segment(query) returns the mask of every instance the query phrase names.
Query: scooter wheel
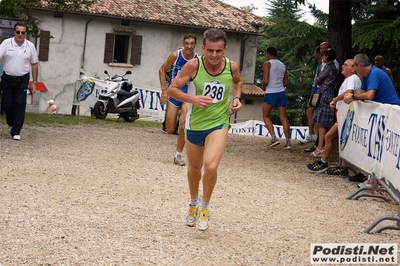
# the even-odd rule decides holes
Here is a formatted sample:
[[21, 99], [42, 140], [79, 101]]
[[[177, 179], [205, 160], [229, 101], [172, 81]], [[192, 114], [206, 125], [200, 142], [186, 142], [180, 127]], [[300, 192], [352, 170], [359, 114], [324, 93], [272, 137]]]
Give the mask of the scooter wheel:
[[137, 110], [135, 109], [131, 109], [133, 110], [130, 110], [124, 113], [120, 114], [126, 122], [133, 122], [139, 117], [137, 113]]
[[103, 102], [98, 101], [100, 102], [96, 102], [95, 106], [94, 104], [93, 112], [94, 116], [99, 119], [105, 119], [108, 113], [108, 108], [105, 108]]

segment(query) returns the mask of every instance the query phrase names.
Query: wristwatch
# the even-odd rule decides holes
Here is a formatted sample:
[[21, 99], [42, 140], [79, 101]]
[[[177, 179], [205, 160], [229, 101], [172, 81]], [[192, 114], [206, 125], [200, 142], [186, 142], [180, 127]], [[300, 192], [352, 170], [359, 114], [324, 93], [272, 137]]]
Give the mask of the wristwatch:
[[236, 97], [233, 98], [233, 100], [236, 99], [240, 100], [238, 101], [241, 102], [241, 98], [236, 96]]
[[34, 85], [35, 84], [39, 83], [37, 81], [33, 81]]
[[352, 96], [353, 100], [355, 100], [355, 93], [353, 93]]

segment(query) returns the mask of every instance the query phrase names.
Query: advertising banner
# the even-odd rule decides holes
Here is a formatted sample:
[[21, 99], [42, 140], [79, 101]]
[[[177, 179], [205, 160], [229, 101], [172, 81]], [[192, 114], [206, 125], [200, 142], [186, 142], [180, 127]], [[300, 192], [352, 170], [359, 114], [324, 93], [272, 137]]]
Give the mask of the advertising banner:
[[339, 123], [339, 147], [340, 157], [366, 172], [374, 174], [377, 178], [384, 178], [390, 181], [398, 191], [400, 187], [400, 178], [398, 178], [400, 171], [400, 164], [399, 160], [400, 148], [400, 124], [397, 123], [400, 112], [400, 107], [392, 105], [379, 103], [368, 101], [366, 102], [356, 101], [348, 105], [343, 104], [338, 113]]
[[[254, 120], [250, 120], [242, 123], [231, 124], [231, 128], [229, 129], [229, 133], [234, 134], [247, 135], [252, 136], [271, 137], [271, 136], [266, 127], [263, 121]], [[291, 139], [303, 140], [307, 137], [308, 133], [308, 127], [301, 127], [291, 126], [290, 131]], [[275, 133], [278, 138], [285, 138], [282, 125], [274, 125]]]

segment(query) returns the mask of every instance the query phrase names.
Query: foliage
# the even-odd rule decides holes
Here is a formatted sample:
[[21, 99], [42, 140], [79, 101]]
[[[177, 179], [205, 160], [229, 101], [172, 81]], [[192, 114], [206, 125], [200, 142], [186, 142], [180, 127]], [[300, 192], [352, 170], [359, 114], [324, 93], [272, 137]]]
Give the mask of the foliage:
[[398, 0], [352, 0], [352, 18], [354, 21], [374, 19], [380, 19], [395, 20], [399, 15], [400, 8]]
[[239, 8], [248, 12], [253, 13], [255, 13], [253, 12], [259, 9], [255, 6], [253, 5], [255, 4], [251, 4], [247, 6], [240, 6]]
[[95, 0], [72, 0], [68, 1], [62, 0], [0, 0], [0, 16], [5, 17], [17, 19], [24, 22], [28, 25], [30, 33], [34, 36], [40, 36], [40, 31], [37, 19], [33, 17], [32, 12], [31, 14], [32, 9], [42, 7], [56, 10], [61, 11], [72, 11], [85, 10], [91, 5], [97, 1]]
[[320, 10], [316, 8], [315, 4], [308, 4], [308, 9], [309, 7], [310, 12], [315, 19], [316, 21], [316, 26], [319, 25], [320, 25], [326, 28], [328, 25], [329, 15]]
[[394, 21], [382, 20], [374, 20], [372, 24], [371, 21], [367, 20], [359, 21], [353, 26], [354, 31], [353, 36], [353, 46], [358, 48], [358, 50], [363, 51], [373, 50], [374, 48], [379, 47], [381, 50], [381, 47], [386, 47], [390, 49], [390, 50], [400, 48], [400, 17]]
[[293, 20], [299, 20], [301, 17], [300, 10], [295, 2], [296, 1], [286, 0], [269, 0], [269, 8], [267, 8], [268, 18], [270, 20], [274, 22], [279, 18], [283, 18]]
[[395, 78], [400, 76], [400, 70], [398, 60], [400, 53], [399, 49], [400, 45], [400, 5], [397, 0], [360, 0], [352, 2], [352, 16], [354, 21], [352, 37], [353, 43], [353, 50], [357, 53], [361, 52], [367, 54], [372, 59], [379, 54], [385, 57], [385, 65], [391, 69]]

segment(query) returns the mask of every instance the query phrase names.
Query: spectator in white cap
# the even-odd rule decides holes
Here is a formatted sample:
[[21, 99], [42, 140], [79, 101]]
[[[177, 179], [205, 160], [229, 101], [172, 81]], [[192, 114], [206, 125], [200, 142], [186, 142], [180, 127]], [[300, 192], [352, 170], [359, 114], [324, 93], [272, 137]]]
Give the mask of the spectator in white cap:
[[50, 100], [46, 102], [49, 104], [49, 114], [56, 114], [57, 110], [57, 108], [54, 102], [54, 100]]

